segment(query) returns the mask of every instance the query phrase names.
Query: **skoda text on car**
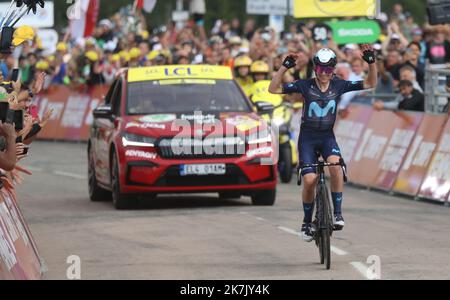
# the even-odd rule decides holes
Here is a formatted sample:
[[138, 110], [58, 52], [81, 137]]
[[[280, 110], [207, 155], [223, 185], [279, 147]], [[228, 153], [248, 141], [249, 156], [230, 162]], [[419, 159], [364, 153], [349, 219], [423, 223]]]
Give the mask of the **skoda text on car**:
[[150, 201], [155, 195], [165, 193], [217, 193], [224, 198], [238, 198], [243, 195], [250, 196], [254, 205], [273, 205], [276, 194], [276, 165], [270, 162], [276, 161], [276, 138], [266, 123], [255, 111], [265, 111], [264, 104], [255, 109], [233, 79], [231, 70], [227, 67], [215, 66], [157, 66], [125, 70], [118, 76], [105, 97], [104, 103], [95, 110], [88, 147], [89, 167], [89, 191], [91, 200], [96, 201], [112, 198], [116, 208], [133, 208], [139, 195], [142, 201]]

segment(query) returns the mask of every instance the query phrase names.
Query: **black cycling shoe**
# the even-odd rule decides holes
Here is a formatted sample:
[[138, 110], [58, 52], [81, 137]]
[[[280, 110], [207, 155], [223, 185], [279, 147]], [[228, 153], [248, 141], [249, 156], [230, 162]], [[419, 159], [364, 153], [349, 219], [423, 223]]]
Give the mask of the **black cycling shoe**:
[[315, 230], [312, 224], [313, 223], [303, 223], [301, 228], [302, 236], [303, 240], [307, 242], [311, 242], [314, 238], [314, 234]]

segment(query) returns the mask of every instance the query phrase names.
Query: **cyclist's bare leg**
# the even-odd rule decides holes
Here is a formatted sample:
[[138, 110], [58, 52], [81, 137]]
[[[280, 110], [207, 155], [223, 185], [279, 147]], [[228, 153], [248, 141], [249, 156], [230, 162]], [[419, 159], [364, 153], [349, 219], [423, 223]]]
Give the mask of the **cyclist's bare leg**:
[[[334, 193], [342, 193], [343, 191], [343, 177], [342, 168], [339, 166], [333, 166], [329, 168], [331, 180], [331, 192]], [[339, 156], [330, 156], [327, 160], [328, 163], [337, 163], [341, 160]]]
[[318, 180], [318, 175], [314, 173], [304, 174], [302, 181], [303, 181], [303, 190], [302, 195], [303, 203], [313, 203], [315, 198], [316, 187]]
[[302, 195], [304, 214], [303, 224], [301, 229], [303, 238], [305, 241], [310, 242], [313, 240], [312, 225], [311, 227], [314, 208], [314, 203], [316, 186], [318, 181], [318, 176], [314, 173], [309, 173], [304, 175], [302, 180], [303, 182], [303, 190]]
[[[343, 187], [343, 177], [342, 168], [339, 166], [333, 166], [329, 168], [331, 180], [331, 192], [333, 202], [335, 219], [335, 230], [341, 230], [344, 226], [344, 221], [342, 217]], [[337, 156], [331, 156], [326, 160], [330, 163], [338, 163], [341, 157]]]

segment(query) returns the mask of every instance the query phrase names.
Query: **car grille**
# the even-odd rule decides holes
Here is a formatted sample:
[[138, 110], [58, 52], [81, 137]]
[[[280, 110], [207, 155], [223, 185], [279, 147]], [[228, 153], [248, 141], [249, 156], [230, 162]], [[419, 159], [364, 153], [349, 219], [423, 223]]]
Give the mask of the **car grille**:
[[229, 137], [225, 138], [221, 137], [216, 137], [214, 138], [209, 138], [201, 140], [196, 140], [192, 138], [169, 138], [161, 139], [157, 145], [158, 154], [163, 158], [168, 159], [197, 159], [220, 158], [226, 158], [239, 157], [245, 154], [245, 143], [238, 137]]

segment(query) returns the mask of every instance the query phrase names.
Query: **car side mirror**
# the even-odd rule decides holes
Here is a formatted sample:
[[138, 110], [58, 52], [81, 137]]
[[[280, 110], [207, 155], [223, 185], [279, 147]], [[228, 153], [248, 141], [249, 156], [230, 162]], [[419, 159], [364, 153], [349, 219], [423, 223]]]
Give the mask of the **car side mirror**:
[[111, 106], [107, 105], [102, 105], [98, 107], [93, 111], [93, 113], [94, 117], [100, 119], [107, 119], [111, 118], [112, 114], [112, 110]]
[[255, 103], [256, 108], [258, 113], [263, 114], [271, 114], [274, 110], [274, 105], [268, 102], [260, 101], [259, 101]]

